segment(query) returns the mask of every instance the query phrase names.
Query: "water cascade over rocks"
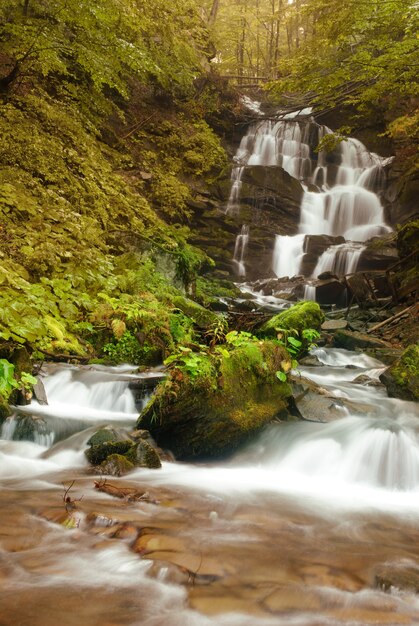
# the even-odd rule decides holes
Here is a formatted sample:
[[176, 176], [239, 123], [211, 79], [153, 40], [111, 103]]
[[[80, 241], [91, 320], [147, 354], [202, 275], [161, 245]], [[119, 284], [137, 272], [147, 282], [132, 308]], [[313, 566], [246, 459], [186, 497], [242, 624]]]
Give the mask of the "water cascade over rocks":
[[236, 238], [235, 248], [234, 252], [233, 261], [237, 267], [237, 271], [238, 275], [244, 277], [246, 274], [245, 264], [244, 263], [246, 251], [249, 239], [249, 228], [247, 225], [243, 225], [240, 234]]
[[[341, 350], [317, 348], [312, 355], [315, 365], [302, 366], [294, 375], [319, 385], [331, 404], [340, 408], [328, 424], [311, 421], [273, 423], [233, 459], [199, 465], [164, 462], [161, 470], [136, 469], [123, 479], [91, 474], [83, 450], [99, 423], [131, 423], [136, 404], [132, 384], [135, 375], [130, 368], [107, 369], [49, 366], [43, 377], [50, 405], [31, 404], [27, 411], [41, 419], [70, 422], [70, 415], [80, 418], [79, 431], [62, 437], [60, 442], [0, 439], [0, 507], [3, 512], [0, 548], [1, 623], [37, 626], [73, 625], [96, 626], [107, 623], [122, 626], [355, 626], [419, 623], [419, 603], [413, 585], [418, 584], [419, 542], [419, 417], [416, 404], [389, 398], [377, 380], [384, 366], [370, 357]], [[113, 498], [99, 488], [132, 489], [148, 496], [138, 500]], [[396, 581], [409, 580], [403, 591], [383, 592], [382, 569]], [[63, 493], [69, 487], [70, 504], [63, 504]], [[372, 385], [360, 384], [359, 377]]]
[[164, 374], [158, 369], [138, 374], [134, 366], [126, 365], [111, 367], [105, 367], [98, 365], [82, 367], [63, 364], [46, 364], [41, 371], [41, 379], [44, 384], [48, 404], [41, 404], [34, 399], [29, 406], [17, 406], [17, 413], [3, 422], [1, 434], [2, 438], [8, 440], [29, 438], [40, 445], [50, 445], [83, 429], [102, 424], [110, 424], [132, 427], [141, 410], [150, 397], [153, 388]]
[[[240, 215], [240, 196], [246, 171], [256, 167], [265, 167], [267, 181], [273, 168], [280, 168], [302, 183], [304, 189], [296, 234], [277, 234], [272, 244], [272, 269], [277, 278], [301, 275], [315, 280], [325, 270], [342, 277], [355, 271], [364, 249], [361, 244], [374, 237], [382, 236], [391, 231], [385, 220], [380, 194], [385, 189], [386, 179], [384, 167], [386, 160], [375, 154], [369, 152], [361, 142], [351, 137], [338, 142], [332, 153], [316, 149], [324, 137], [333, 132], [327, 127], [316, 123], [310, 116], [310, 109], [281, 116], [277, 120], [263, 119], [252, 124], [241, 142], [234, 159], [231, 189], [226, 214]], [[325, 242], [314, 261], [308, 251], [312, 236], [323, 236]], [[238, 257], [237, 242], [234, 257], [238, 276], [244, 276]], [[279, 217], [277, 230], [281, 230], [281, 221]], [[308, 293], [316, 294], [313, 288]]]

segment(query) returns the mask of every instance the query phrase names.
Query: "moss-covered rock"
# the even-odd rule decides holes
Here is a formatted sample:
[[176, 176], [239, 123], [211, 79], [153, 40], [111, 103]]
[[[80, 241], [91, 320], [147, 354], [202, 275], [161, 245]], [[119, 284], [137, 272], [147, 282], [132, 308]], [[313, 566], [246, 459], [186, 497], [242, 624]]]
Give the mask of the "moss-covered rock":
[[181, 296], [177, 296], [173, 298], [173, 303], [180, 311], [193, 320], [197, 327], [201, 329], [205, 329], [217, 322], [217, 316], [214, 312], [207, 309], [195, 302]]
[[99, 468], [102, 473], [114, 476], [122, 476], [128, 473], [134, 469], [134, 464], [129, 461], [125, 456], [118, 454], [111, 454], [102, 462]]
[[117, 454], [119, 455], [123, 455], [132, 447], [132, 441], [128, 440], [124, 441], [107, 441], [101, 444], [91, 446], [84, 452], [89, 462], [93, 465], [99, 465], [111, 455]]
[[354, 331], [343, 330], [339, 330], [334, 334], [333, 344], [335, 347], [342, 348], [352, 351], [363, 349], [375, 349], [384, 348], [388, 346], [386, 342], [367, 334]]
[[380, 376], [380, 379], [386, 387], [390, 397], [395, 397], [406, 400], [419, 400], [419, 343], [408, 347], [403, 353], [400, 359]]
[[250, 341], [229, 351], [203, 354], [197, 362], [198, 371], [188, 374], [186, 370], [179, 367], [172, 370], [168, 379], [159, 386], [156, 393], [139, 418], [138, 427], [148, 429], [161, 447], [170, 449], [178, 459], [189, 459], [219, 457], [230, 453], [266, 424], [286, 409], [286, 399], [292, 394], [289, 385], [278, 379], [277, 372], [288, 371], [291, 365], [289, 354], [275, 341]]
[[286, 310], [281, 312], [273, 317], [261, 326], [258, 330], [258, 335], [264, 337], [276, 337], [279, 330], [295, 330], [300, 334], [304, 330], [310, 328], [319, 330], [324, 321], [325, 317], [320, 307], [316, 302], [308, 301], [303, 301], [298, 303]]
[[142, 439], [132, 446], [127, 453], [125, 458], [131, 462], [134, 466], [152, 469], [157, 469], [161, 467], [161, 463], [159, 455], [154, 447], [146, 440]]
[[125, 434], [111, 426], [106, 426], [101, 428], [92, 435], [87, 442], [87, 446], [88, 445], [92, 447], [101, 445], [105, 443], [112, 442], [127, 441], [127, 438]]
[[0, 395], [0, 425], [8, 416], [12, 415], [12, 411], [9, 405], [4, 398]]

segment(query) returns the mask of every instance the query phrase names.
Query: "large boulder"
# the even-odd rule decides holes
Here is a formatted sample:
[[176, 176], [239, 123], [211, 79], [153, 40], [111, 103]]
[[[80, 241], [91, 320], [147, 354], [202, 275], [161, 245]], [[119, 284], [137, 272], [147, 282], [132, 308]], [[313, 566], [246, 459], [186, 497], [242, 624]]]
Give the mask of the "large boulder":
[[279, 380], [277, 373], [281, 372], [280, 377], [284, 378], [283, 372], [291, 368], [289, 353], [275, 342], [250, 340], [229, 350], [225, 348], [214, 354], [200, 353], [191, 359], [197, 369], [188, 371], [186, 366], [173, 367], [167, 380], [160, 384], [155, 395], [140, 416], [137, 427], [148, 429], [161, 447], [170, 449], [178, 459], [184, 460], [220, 457], [230, 453], [274, 418], [286, 409], [286, 399], [292, 394], [288, 384]]
[[389, 396], [407, 400], [419, 400], [419, 343], [408, 347], [403, 353], [399, 360], [384, 372], [380, 377], [381, 382], [385, 385]]
[[325, 318], [318, 303], [311, 301], [302, 301], [279, 313], [263, 324], [257, 331], [259, 336], [264, 337], [276, 337], [279, 330], [284, 330], [295, 331], [300, 335], [304, 330], [309, 329], [319, 330]]

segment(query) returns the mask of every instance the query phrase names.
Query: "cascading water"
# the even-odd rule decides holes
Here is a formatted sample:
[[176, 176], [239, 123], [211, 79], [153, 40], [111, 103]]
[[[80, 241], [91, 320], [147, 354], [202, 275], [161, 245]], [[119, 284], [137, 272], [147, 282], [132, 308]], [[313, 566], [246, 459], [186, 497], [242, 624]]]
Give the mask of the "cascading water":
[[[312, 380], [338, 404], [348, 395], [353, 406], [342, 412], [343, 418], [330, 423], [294, 422], [273, 424], [232, 460], [209, 465], [164, 463], [160, 470], [135, 469], [125, 479], [91, 475], [82, 450], [99, 423], [92, 419], [81, 427], [86, 429], [48, 448], [48, 442], [0, 441], [0, 510], [8, 512], [3, 516], [0, 549], [0, 623], [37, 626], [72, 625], [97, 626], [107, 623], [122, 626], [356, 626], [418, 623], [419, 605], [416, 595], [408, 591], [388, 595], [371, 583], [377, 570], [384, 565], [396, 569], [419, 562], [419, 505], [419, 421], [415, 404], [387, 398], [382, 388], [355, 383], [360, 374], [375, 382], [383, 366], [369, 357], [340, 350], [319, 348], [313, 352], [320, 365], [300, 367], [301, 375]], [[118, 383], [130, 384], [132, 374], [126, 370], [91, 370], [52, 366], [43, 378], [52, 407], [62, 400], [66, 415], [91, 410], [94, 394], [103, 411], [111, 411], [126, 392]], [[97, 489], [102, 485], [134, 488], [151, 495], [151, 501], [113, 498]], [[94, 387], [110, 383], [107, 401]], [[132, 410], [132, 400], [125, 399], [117, 411]], [[70, 488], [70, 505], [63, 505], [65, 489]]]
[[[309, 119], [310, 110], [283, 117], [277, 121], [261, 120], [252, 125], [242, 139], [234, 160], [230, 198], [227, 207], [227, 213], [239, 212], [242, 180], [246, 168], [251, 166], [280, 167], [303, 184], [304, 192], [301, 203], [298, 235], [276, 235], [273, 253], [272, 268], [277, 277], [294, 276], [301, 274], [305, 250], [305, 238], [313, 235], [342, 236], [347, 242], [329, 248], [313, 273], [312, 278], [327, 269], [342, 276], [355, 271], [363, 251], [359, 243], [389, 232], [391, 228], [385, 222], [384, 211], [378, 194], [384, 189], [386, 179], [384, 169], [385, 159], [369, 152], [361, 142], [353, 138], [342, 140], [330, 155], [323, 151], [315, 152], [316, 147], [326, 135], [333, 132], [325, 126], [319, 125]], [[315, 288], [309, 288], [311, 295], [315, 295]]]
[[[132, 366], [104, 367], [99, 366], [79, 367], [61, 364], [44, 366], [41, 373], [48, 402], [46, 405], [33, 400], [30, 405], [17, 407], [18, 413], [4, 421], [1, 435], [3, 439], [26, 439], [29, 432], [33, 441], [42, 445], [49, 445], [82, 429], [98, 423], [110, 423], [124, 425], [133, 425], [141, 409], [149, 399], [153, 382], [158, 382], [164, 375], [158, 370], [151, 370], [142, 374], [134, 373], [136, 368]], [[133, 394], [133, 386], [137, 393]]]
[[[355, 272], [360, 258], [366, 247], [361, 244], [353, 243], [351, 244], [345, 244], [330, 246], [320, 257], [312, 274], [312, 278], [317, 278], [321, 273], [328, 271], [338, 276], [344, 276]], [[350, 250], [353, 254], [347, 254]]]
[[233, 260], [237, 269], [237, 273], [240, 277], [244, 277], [246, 274], [246, 270], [244, 262], [247, 247], [249, 239], [249, 228], [247, 225], [243, 225], [240, 234], [236, 238]]

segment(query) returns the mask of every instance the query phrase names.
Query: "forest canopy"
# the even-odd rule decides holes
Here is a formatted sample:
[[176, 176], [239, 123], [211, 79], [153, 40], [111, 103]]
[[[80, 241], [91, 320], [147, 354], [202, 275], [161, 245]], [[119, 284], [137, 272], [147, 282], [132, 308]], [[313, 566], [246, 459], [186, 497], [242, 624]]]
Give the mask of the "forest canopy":
[[419, 56], [419, 6], [416, 0], [296, 0], [211, 0], [206, 3], [207, 16], [212, 15], [212, 26], [218, 52], [215, 60], [222, 74], [233, 76], [242, 84], [261, 84], [267, 80], [276, 102], [285, 105], [315, 105], [320, 108], [350, 105], [365, 115], [379, 116], [391, 123], [389, 132], [413, 135], [418, 132], [418, 112], [417, 108]]

